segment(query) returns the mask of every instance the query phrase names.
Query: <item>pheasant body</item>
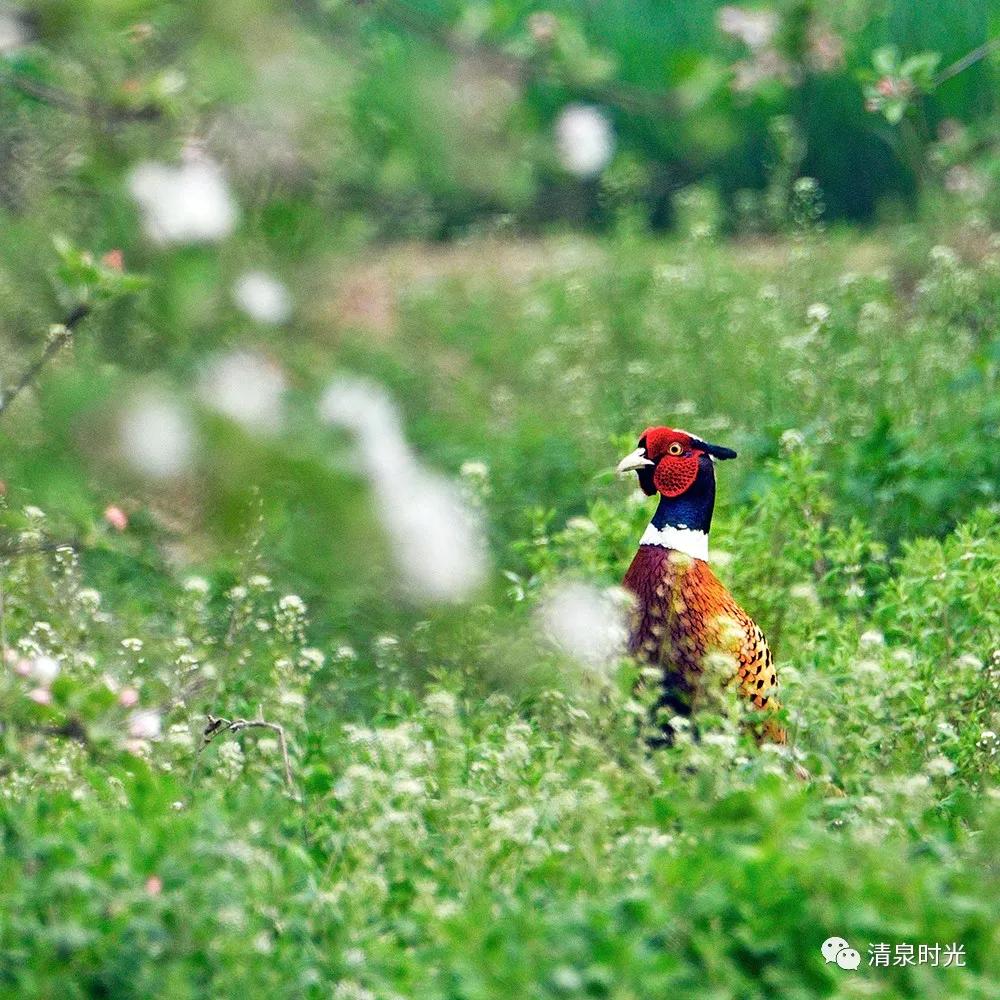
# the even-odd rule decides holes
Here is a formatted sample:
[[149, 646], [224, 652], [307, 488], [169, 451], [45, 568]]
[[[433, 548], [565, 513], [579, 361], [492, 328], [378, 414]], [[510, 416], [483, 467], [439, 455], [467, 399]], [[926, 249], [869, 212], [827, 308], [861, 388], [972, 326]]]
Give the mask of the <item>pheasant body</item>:
[[[743, 610], [705, 562], [677, 550], [641, 544], [624, 579], [624, 586], [636, 596], [630, 632], [629, 652], [639, 660], [662, 669], [662, 692], [657, 705], [685, 715], [697, 708], [705, 671], [712, 653], [730, 660], [733, 680], [740, 694], [749, 699], [756, 710], [767, 711], [779, 708], [776, 696], [777, 677], [770, 649], [760, 628]], [[771, 719], [765, 725], [764, 732], [773, 742], [784, 742], [784, 733]], [[720, 665], [726, 671], [728, 664], [724, 659]]]
[[[771, 712], [780, 707], [777, 698], [777, 675], [765, 635], [718, 579], [709, 567], [707, 540], [714, 506], [715, 482], [712, 457], [733, 458], [736, 452], [705, 443], [683, 431], [652, 427], [643, 434], [637, 450], [620, 464], [619, 471], [633, 469], [639, 473], [640, 486], [649, 495], [660, 494], [659, 506], [622, 583], [635, 597], [628, 650], [637, 658], [661, 671], [662, 689], [656, 706], [684, 716], [698, 709], [708, 684], [731, 683], [756, 711]], [[785, 743], [785, 733], [774, 719], [766, 719], [762, 734], [772, 742]]]

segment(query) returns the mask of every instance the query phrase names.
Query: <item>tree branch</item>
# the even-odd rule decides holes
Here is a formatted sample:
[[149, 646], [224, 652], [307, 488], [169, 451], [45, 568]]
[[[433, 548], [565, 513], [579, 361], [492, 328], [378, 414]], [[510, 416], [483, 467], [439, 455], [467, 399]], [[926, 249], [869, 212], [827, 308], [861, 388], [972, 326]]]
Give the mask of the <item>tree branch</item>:
[[[495, 44], [483, 40], [469, 41], [458, 36], [447, 25], [392, 0], [382, 0], [372, 12], [398, 30], [410, 33], [438, 45], [457, 56], [479, 56], [489, 60], [500, 75], [513, 80], [537, 80], [545, 77], [550, 71], [547, 59], [518, 56]], [[661, 115], [675, 113], [678, 107], [674, 95], [666, 91], [656, 91], [618, 81], [605, 83], [588, 83], [567, 79], [562, 82], [566, 88], [577, 92], [581, 97], [615, 106], [629, 114], [646, 115]]]
[[281, 725], [258, 718], [253, 720], [241, 719], [232, 720], [216, 717], [208, 714], [208, 723], [203, 733], [203, 740], [199, 754], [220, 735], [229, 734], [235, 735], [243, 730], [251, 728], [261, 728], [276, 733], [282, 756], [285, 783], [289, 791], [294, 793], [294, 784], [284, 729]]
[[114, 124], [155, 121], [163, 116], [163, 109], [150, 103], [133, 108], [95, 101], [87, 101], [61, 89], [26, 76], [11, 69], [6, 69], [0, 78], [13, 89], [25, 96], [69, 113], [84, 117], [103, 119], [105, 123]]
[[5, 560], [67, 549], [77, 553], [82, 545], [78, 540], [66, 540], [62, 541], [50, 541], [27, 545], [11, 544], [0, 544], [0, 560]]
[[88, 304], [78, 304], [67, 316], [62, 323], [53, 325], [50, 330], [48, 339], [40, 358], [26, 369], [12, 387], [0, 393], [0, 418], [4, 414], [10, 405], [24, 389], [33, 384], [46, 365], [72, 338], [76, 326], [90, 314], [91, 308]]
[[941, 71], [934, 80], [934, 87], [940, 86], [944, 82], [959, 74], [971, 66], [990, 55], [994, 51], [1000, 50], [1000, 35], [987, 41], [974, 49]]

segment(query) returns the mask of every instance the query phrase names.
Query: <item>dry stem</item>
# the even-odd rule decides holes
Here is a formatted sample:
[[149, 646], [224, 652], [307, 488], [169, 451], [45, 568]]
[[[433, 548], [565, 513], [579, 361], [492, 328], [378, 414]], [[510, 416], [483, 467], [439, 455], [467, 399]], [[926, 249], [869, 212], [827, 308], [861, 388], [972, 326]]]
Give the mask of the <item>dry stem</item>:
[[225, 734], [236, 734], [246, 729], [253, 728], [260, 728], [268, 730], [276, 734], [282, 755], [285, 782], [289, 790], [294, 792], [294, 783], [284, 729], [280, 724], [270, 722], [260, 718], [250, 720], [241, 718], [233, 720], [218, 717], [208, 714], [208, 724], [203, 733], [202, 751], [219, 736]]

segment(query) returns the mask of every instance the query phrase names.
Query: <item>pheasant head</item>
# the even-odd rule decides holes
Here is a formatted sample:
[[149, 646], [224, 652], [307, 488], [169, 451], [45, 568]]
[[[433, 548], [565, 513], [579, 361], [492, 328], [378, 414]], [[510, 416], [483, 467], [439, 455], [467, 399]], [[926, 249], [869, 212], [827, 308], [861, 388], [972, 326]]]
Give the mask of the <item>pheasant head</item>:
[[660, 499], [656, 513], [640, 544], [657, 545], [685, 552], [694, 558], [707, 559], [708, 534], [710, 529], [715, 499], [715, 483], [714, 460], [735, 458], [737, 453], [732, 449], [708, 443], [683, 430], [666, 427], [651, 427], [644, 431], [635, 450], [624, 458], [617, 467], [618, 473], [637, 472], [640, 487], [647, 496], [659, 495]]

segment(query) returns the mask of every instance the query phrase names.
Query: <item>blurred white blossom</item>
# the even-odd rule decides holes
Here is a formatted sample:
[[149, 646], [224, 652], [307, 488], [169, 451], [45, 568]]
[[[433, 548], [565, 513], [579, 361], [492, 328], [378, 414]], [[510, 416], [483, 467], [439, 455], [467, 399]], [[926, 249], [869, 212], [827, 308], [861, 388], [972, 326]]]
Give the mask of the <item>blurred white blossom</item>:
[[137, 710], [130, 715], [128, 725], [128, 731], [130, 738], [138, 740], [147, 740], [156, 738], [160, 735], [162, 726], [161, 718], [158, 712], [151, 710]]
[[238, 211], [220, 166], [206, 157], [191, 155], [177, 167], [152, 161], [141, 162], [129, 176], [129, 190], [141, 208], [146, 233], [154, 241], [163, 244], [176, 244], [218, 241], [232, 233], [238, 218]]
[[292, 300], [287, 288], [281, 281], [266, 273], [254, 270], [241, 275], [234, 284], [232, 292], [234, 300], [239, 309], [258, 322], [269, 324], [281, 324], [287, 322], [291, 314]]
[[280, 428], [283, 414], [282, 409], [283, 397], [287, 386], [284, 374], [280, 367], [261, 354], [253, 351], [239, 350], [216, 358], [208, 364], [199, 382], [199, 396], [205, 404], [239, 423], [248, 430], [274, 434]]
[[345, 376], [331, 383], [320, 401], [320, 415], [326, 422], [346, 429], [355, 437], [357, 462], [372, 486], [377, 512], [406, 585], [415, 596], [432, 601], [459, 601], [469, 596], [485, 580], [488, 564], [486, 541], [482, 521], [464, 500], [457, 484], [424, 466], [408, 446], [397, 407], [380, 385]]
[[31, 676], [43, 687], [49, 687], [57, 677], [60, 671], [60, 663], [54, 657], [43, 655], [35, 658], [31, 663]]
[[24, 21], [17, 10], [4, 4], [0, 9], [0, 56], [12, 54], [30, 42], [30, 34]]
[[626, 620], [627, 602], [623, 592], [615, 590], [601, 590], [585, 583], [569, 582], [556, 585], [544, 597], [539, 607], [538, 624], [545, 638], [587, 667], [600, 669], [624, 652], [627, 637]]
[[812, 304], [807, 308], [806, 317], [809, 322], [819, 325], [825, 324], [830, 318], [831, 312], [830, 307], [826, 304], [821, 302], [817, 302]]
[[193, 431], [188, 414], [173, 400], [161, 393], [152, 390], [138, 396], [123, 414], [120, 425], [120, 444], [126, 459], [137, 471], [154, 479], [168, 479], [179, 475], [186, 471], [191, 461], [194, 448]]
[[583, 178], [594, 177], [601, 173], [611, 160], [615, 147], [615, 139], [612, 127], [607, 118], [596, 108], [588, 105], [572, 104], [563, 110], [556, 122], [555, 131], [557, 152], [562, 165], [567, 171]]
[[738, 39], [753, 50], [762, 48], [770, 43], [774, 37], [780, 21], [778, 13], [768, 10], [747, 10], [736, 6], [728, 5], [718, 9], [716, 16], [717, 26], [722, 33]]

